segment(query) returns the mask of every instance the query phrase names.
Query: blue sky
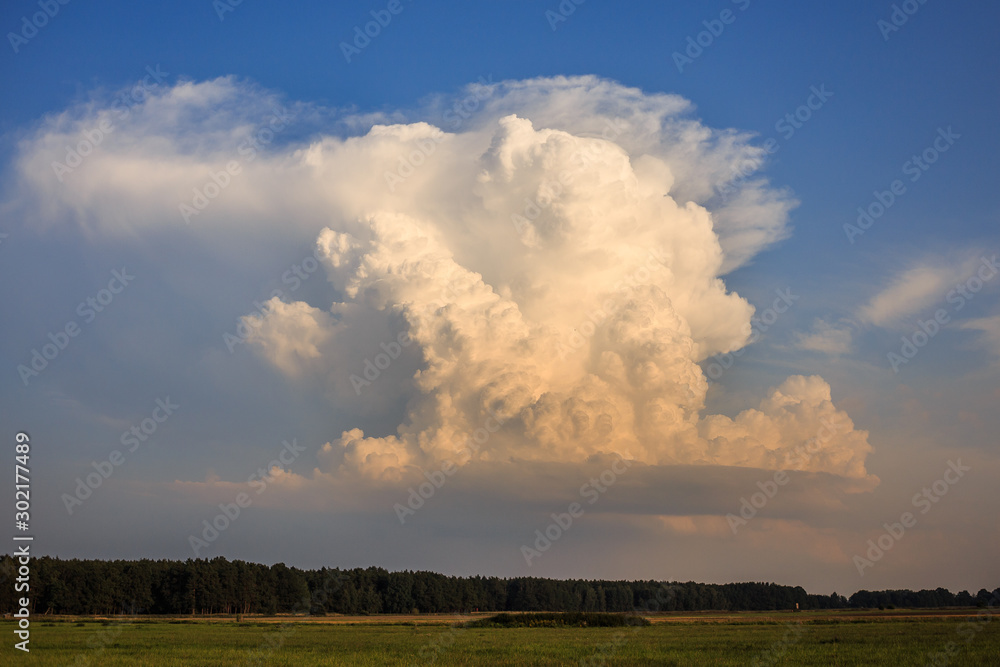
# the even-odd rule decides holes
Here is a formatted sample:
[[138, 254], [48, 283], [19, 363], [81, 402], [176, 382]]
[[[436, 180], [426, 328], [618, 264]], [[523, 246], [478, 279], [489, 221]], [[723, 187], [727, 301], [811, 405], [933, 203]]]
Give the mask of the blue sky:
[[[0, 265], [5, 285], [0, 415], [7, 431], [33, 434], [39, 546], [59, 555], [89, 557], [232, 557], [300, 565], [370, 565], [482, 574], [781, 581], [822, 592], [893, 587], [991, 588], [1000, 536], [987, 507], [1000, 476], [996, 441], [1000, 308], [989, 260], [999, 252], [997, 188], [997, 7], [979, 4], [699, 2], [675, 7], [652, 2], [304, 3], [182, 1], [148, 8], [120, 2], [61, 4], [36, 32], [23, 26], [45, 7], [20, 0], [4, 5], [0, 121]], [[606, 320], [562, 366], [544, 351], [553, 331], [575, 331], [604, 299], [621, 296], [610, 276], [661, 243], [670, 256], [651, 289], [636, 285], [611, 317], [647, 313], [658, 357], [641, 360]], [[617, 456], [639, 464], [534, 564], [521, 550], [588, 478]], [[497, 436], [410, 519], [393, 508], [454, 453], [438, 441], [479, 425], [488, 407], [506, 416]], [[852, 424], [791, 473], [792, 480], [743, 527], [728, 519], [778, 467], [777, 454], [815, 437], [817, 420], [836, 413]], [[556, 177], [556, 167], [618, 117], [630, 124], [581, 168], [584, 175], [525, 231], [504, 221]], [[197, 552], [189, 537], [293, 439], [307, 446], [217, 540]], [[168, 395], [183, 407], [71, 512], [64, 498]], [[857, 565], [874, 539], [958, 459], [971, 468], [883, 559]], [[395, 282], [418, 264], [433, 275], [458, 277], [478, 300], [452, 296], [447, 326], [417, 312], [424, 278]], [[236, 165], [216, 201], [185, 224], [177, 208], [235, 159]], [[50, 166], [104, 119], [112, 129], [62, 181]], [[416, 337], [368, 388], [350, 380], [405, 330]], [[71, 321], [82, 329], [37, 377], [18, 370]], [[90, 322], [77, 305], [104, 289], [122, 267], [136, 275]], [[860, 236], [845, 229], [898, 181], [893, 203]], [[122, 119], [111, 110], [150, 71], [165, 73]], [[391, 18], [348, 62], [342, 45], [377, 17]], [[288, 113], [250, 159], [238, 147], [272, 121], [275, 108]], [[383, 177], [415, 150], [426, 153], [397, 191]], [[225, 339], [247, 315], [255, 333], [228, 350]], [[935, 330], [906, 362], [890, 357], [929, 328]], [[476, 110], [454, 128], [444, 110], [465, 101]], [[770, 323], [762, 319], [782, 292], [796, 297]], [[607, 358], [622, 359], [631, 389], [620, 389]], [[501, 309], [474, 310], [494, 299], [519, 313], [516, 323]], [[909, 161], [927, 151], [934, 163], [916, 173]], [[278, 304], [258, 309], [279, 288]], [[733, 175], [749, 159], [747, 178]]]

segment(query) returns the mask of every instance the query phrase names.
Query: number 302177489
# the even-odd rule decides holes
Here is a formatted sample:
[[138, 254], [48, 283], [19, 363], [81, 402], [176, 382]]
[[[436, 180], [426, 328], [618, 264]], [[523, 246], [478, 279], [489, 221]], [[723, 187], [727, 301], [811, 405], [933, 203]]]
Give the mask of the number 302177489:
[[30, 438], [26, 432], [18, 432], [15, 438], [15, 525], [18, 530], [25, 531], [29, 530], [30, 508], [30, 483], [29, 474]]

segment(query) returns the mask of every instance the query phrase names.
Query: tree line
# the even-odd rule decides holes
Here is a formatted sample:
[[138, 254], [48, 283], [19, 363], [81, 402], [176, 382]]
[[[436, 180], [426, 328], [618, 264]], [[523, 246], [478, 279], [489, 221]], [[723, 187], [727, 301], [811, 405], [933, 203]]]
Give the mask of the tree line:
[[895, 607], [906, 608], [963, 606], [992, 606], [1000, 602], [1000, 590], [953, 593], [941, 587], [934, 590], [859, 591], [847, 598], [840, 595], [810, 595], [802, 588], [759, 582], [716, 584], [646, 581], [562, 580], [527, 577], [460, 577], [420, 571], [389, 572], [381, 567], [305, 570], [278, 564], [270, 566], [217, 557], [210, 560], [85, 560], [44, 557], [30, 559], [29, 592], [14, 592], [19, 563], [11, 555], [0, 557], [0, 611], [11, 614], [19, 597], [28, 596], [33, 614], [109, 615], [116, 614], [346, 614], [351, 615], [386, 614], [549, 611], [571, 612], [724, 611], [810, 609]]

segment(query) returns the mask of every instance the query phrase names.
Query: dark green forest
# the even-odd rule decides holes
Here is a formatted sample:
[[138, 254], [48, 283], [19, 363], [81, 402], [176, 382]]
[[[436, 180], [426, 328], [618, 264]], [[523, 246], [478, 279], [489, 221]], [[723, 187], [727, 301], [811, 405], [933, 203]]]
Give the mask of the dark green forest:
[[633, 612], [724, 610], [768, 610], [807, 609], [895, 607], [908, 608], [994, 606], [1000, 602], [1000, 590], [953, 593], [945, 589], [925, 590], [858, 591], [848, 598], [840, 595], [809, 595], [803, 588], [764, 583], [705, 584], [690, 582], [558, 580], [538, 578], [457, 577], [428, 572], [390, 572], [381, 568], [303, 570], [279, 564], [270, 566], [220, 558], [179, 561], [160, 560], [114, 561], [43, 558], [29, 560], [28, 592], [15, 592], [20, 565], [11, 555], [0, 557], [0, 612], [13, 613], [15, 601], [27, 595], [32, 614], [110, 615], [115, 614], [361, 614], [551, 611], [574, 612]]

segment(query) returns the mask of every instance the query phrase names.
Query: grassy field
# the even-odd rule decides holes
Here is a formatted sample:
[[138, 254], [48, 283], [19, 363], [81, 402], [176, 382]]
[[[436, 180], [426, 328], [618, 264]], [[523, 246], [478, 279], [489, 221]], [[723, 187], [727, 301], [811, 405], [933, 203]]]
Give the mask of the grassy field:
[[250, 619], [238, 624], [232, 619], [33, 619], [29, 655], [13, 648], [14, 624], [9, 620], [0, 621], [4, 642], [0, 650], [0, 665], [132, 665], [451, 665], [757, 665], [924, 665], [951, 648], [950, 665], [1000, 665], [1000, 622], [952, 612], [908, 612], [897, 610], [880, 612], [701, 614], [650, 616], [653, 626], [613, 628], [467, 628], [451, 623], [468, 621], [471, 617], [328, 617], [320, 619]]

